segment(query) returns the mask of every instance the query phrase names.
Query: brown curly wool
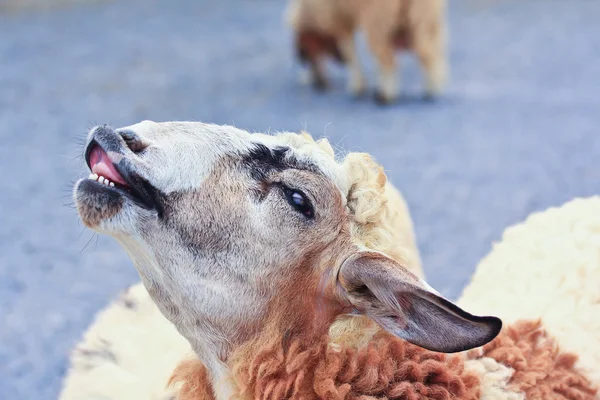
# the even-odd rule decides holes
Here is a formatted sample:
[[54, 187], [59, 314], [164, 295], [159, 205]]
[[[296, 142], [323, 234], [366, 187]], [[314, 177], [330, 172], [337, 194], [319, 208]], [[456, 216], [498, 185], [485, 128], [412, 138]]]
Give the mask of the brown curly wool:
[[177, 397], [178, 400], [215, 400], [214, 396], [211, 389], [211, 383], [204, 365], [197, 359], [193, 359], [180, 363], [169, 380], [168, 385], [173, 386], [180, 384]]
[[511, 368], [515, 371], [509, 383], [512, 390], [525, 393], [527, 399], [562, 400], [593, 400], [597, 391], [590, 381], [574, 367], [577, 360], [577, 355], [560, 351], [556, 342], [542, 327], [542, 322], [538, 321], [520, 321], [508, 327], [493, 341], [479, 349], [469, 352], [469, 358], [490, 357]]
[[479, 398], [479, 379], [475, 374], [464, 371], [464, 360], [459, 356], [450, 356], [425, 350], [385, 333], [375, 335], [369, 345], [359, 350], [349, 348], [337, 350], [328, 345], [329, 337], [324, 337], [320, 342], [305, 348], [294, 341], [286, 352], [281, 345], [264, 348], [258, 351], [252, 359], [238, 358], [233, 366], [233, 377], [242, 397], [265, 400], [294, 399], [360, 400], [375, 399], [403, 399], [407, 400], [428, 399], [442, 400], [451, 399], [465, 399], [474, 400]]

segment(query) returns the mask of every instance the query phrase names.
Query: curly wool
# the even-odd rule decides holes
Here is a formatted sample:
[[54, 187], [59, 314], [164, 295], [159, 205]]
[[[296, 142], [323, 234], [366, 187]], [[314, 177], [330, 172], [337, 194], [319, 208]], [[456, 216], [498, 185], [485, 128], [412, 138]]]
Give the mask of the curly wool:
[[[506, 327], [496, 339], [483, 347], [461, 355], [447, 355], [426, 350], [383, 332], [377, 333], [368, 345], [357, 350], [353, 348], [337, 348], [328, 344], [329, 338], [325, 336], [320, 342], [307, 346], [293, 342], [286, 351], [282, 345], [251, 346], [241, 350], [232, 363], [233, 379], [241, 398], [252, 398], [257, 400], [296, 399], [364, 400], [377, 399], [431, 400], [454, 399], [503, 399], [592, 400], [599, 391], [575, 366], [577, 355], [560, 351], [554, 338], [545, 331], [540, 321], [523, 320]], [[178, 400], [213, 400], [203, 365], [196, 360], [181, 364], [171, 382], [183, 382]]]
[[562, 400], [594, 400], [597, 389], [585, 376], [574, 367], [578, 357], [574, 354], [560, 351], [555, 339], [543, 329], [541, 321], [520, 321], [508, 327], [493, 341], [479, 349], [473, 350], [467, 354], [471, 358], [489, 357], [515, 370], [509, 382], [509, 388], [524, 393], [527, 399]]
[[178, 400], [216, 400], [212, 391], [212, 385], [206, 369], [202, 363], [197, 359], [191, 359], [180, 363], [168, 381], [168, 386], [176, 390]]
[[[476, 374], [465, 370], [463, 358], [429, 351], [401, 340], [387, 333], [381, 332], [376, 335], [367, 346], [357, 350], [353, 348], [336, 349], [328, 344], [329, 338], [325, 335], [320, 342], [305, 346], [296, 341], [286, 349], [280, 344], [265, 346], [253, 352], [253, 357], [235, 357], [232, 364], [233, 380], [238, 388], [240, 397], [266, 400], [286, 398], [295, 399], [327, 399], [336, 400], [399, 399], [414, 400], [424, 398], [441, 400], [450, 399], [467, 399], [474, 400], [479, 398], [479, 379]], [[197, 399], [181, 397], [181, 400]]]
[[347, 198], [347, 205], [352, 217], [351, 234], [368, 248], [383, 252], [403, 265], [421, 264], [417, 255], [408, 253], [413, 246], [398, 246], [398, 243], [404, 243], [408, 240], [414, 246], [414, 238], [407, 235], [406, 228], [402, 229], [403, 224], [398, 222], [401, 217], [399, 211], [402, 201], [399, 197], [394, 200], [393, 196], [399, 196], [387, 182], [387, 178], [382, 167], [373, 160], [371, 156], [365, 153], [350, 153], [344, 160], [348, 176], [351, 181], [350, 188]]

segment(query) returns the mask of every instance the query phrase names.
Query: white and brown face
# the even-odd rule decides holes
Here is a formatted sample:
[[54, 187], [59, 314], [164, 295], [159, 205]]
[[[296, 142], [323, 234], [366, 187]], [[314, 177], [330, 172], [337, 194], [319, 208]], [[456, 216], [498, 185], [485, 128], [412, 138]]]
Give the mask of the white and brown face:
[[387, 330], [424, 347], [441, 351], [457, 351], [481, 345], [496, 336], [502, 324], [496, 318], [472, 316], [442, 298], [418, 278], [380, 253], [359, 250], [350, 234], [343, 166], [315, 146], [303, 150], [289, 145], [289, 138], [248, 133], [233, 127], [184, 122], [158, 123], [147, 121], [125, 128], [95, 127], [88, 136], [85, 157], [92, 175], [75, 183], [74, 195], [80, 217], [88, 227], [116, 238], [132, 258], [146, 287], [163, 314], [176, 325], [210, 369], [226, 358], [229, 348], [248, 339], [276, 315], [286, 327], [304, 327], [324, 311], [324, 324], [340, 313], [360, 313], [368, 315]]

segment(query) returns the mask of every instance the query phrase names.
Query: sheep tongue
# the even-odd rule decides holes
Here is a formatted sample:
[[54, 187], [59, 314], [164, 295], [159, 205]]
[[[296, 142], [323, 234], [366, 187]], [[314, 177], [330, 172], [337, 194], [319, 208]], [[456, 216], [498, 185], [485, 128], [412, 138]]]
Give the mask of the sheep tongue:
[[98, 146], [96, 146], [91, 152], [89, 158], [92, 172], [98, 175], [108, 179], [114, 183], [118, 183], [124, 186], [127, 186], [127, 184], [120, 174], [116, 169], [111, 161], [105, 151]]

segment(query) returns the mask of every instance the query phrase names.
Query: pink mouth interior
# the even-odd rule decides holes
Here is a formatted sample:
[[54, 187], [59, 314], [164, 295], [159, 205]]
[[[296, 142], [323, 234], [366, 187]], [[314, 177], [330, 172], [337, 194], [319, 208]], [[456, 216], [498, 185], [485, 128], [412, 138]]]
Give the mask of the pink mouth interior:
[[105, 178], [115, 183], [120, 184], [124, 186], [128, 186], [126, 182], [119, 173], [114, 166], [112, 162], [109, 158], [106, 152], [98, 146], [95, 146], [90, 153], [89, 157], [92, 173], [96, 174]]

